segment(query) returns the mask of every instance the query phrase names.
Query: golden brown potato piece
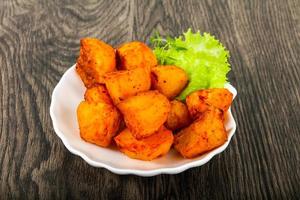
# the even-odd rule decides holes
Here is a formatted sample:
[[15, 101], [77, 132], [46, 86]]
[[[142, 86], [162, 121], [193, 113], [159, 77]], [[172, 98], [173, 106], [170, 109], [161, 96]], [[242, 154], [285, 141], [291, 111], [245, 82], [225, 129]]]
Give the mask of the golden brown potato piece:
[[140, 93], [135, 96], [130, 97], [118, 104], [118, 107], [122, 114], [123, 114], [126, 125], [135, 137], [139, 139], [149, 136], [159, 129], [163, 125], [167, 118], [168, 114], [170, 110], [170, 104], [167, 98], [163, 95], [157, 91], [149, 91], [147, 92]]
[[120, 120], [120, 115], [115, 107], [106, 103], [91, 103], [86, 101], [82, 101], [79, 105], [77, 109], [77, 117], [79, 125], [80, 132], [80, 136], [86, 141], [95, 144], [99, 146], [106, 147], [110, 144], [118, 129]]
[[187, 106], [190, 113], [193, 118], [195, 119], [197, 118], [210, 107], [213, 106], [220, 109], [225, 113], [231, 105], [233, 97], [232, 93], [228, 90], [224, 88], [217, 88], [213, 89], [207, 89], [194, 92], [188, 96], [187, 95], [186, 102]]
[[96, 85], [92, 87], [87, 89], [85, 93], [84, 97], [87, 102], [99, 103], [100, 102], [110, 104], [112, 104], [112, 101], [109, 95], [107, 90], [104, 85]]
[[135, 42], [132, 42], [126, 43], [122, 45], [117, 49], [118, 63], [120, 69], [124, 69], [129, 70], [137, 68], [145, 68], [149, 70], [153, 67], [157, 65], [157, 62], [156, 57], [150, 48], [145, 44], [141, 42], [133, 41]]
[[175, 136], [174, 141], [174, 146], [177, 151], [183, 156], [187, 158], [192, 158], [199, 155], [211, 150], [225, 143], [227, 139], [227, 133], [226, 133], [223, 121], [223, 113], [220, 109], [216, 108], [211, 108], [211, 110], [208, 110], [202, 115], [194, 122], [188, 127], [182, 130]]
[[150, 136], [149, 137], [138, 140], [132, 134], [129, 129], [126, 129], [122, 131], [119, 135], [114, 138], [115, 141], [120, 150], [128, 156], [135, 159], [146, 160], [152, 160], [158, 157], [166, 154], [169, 150], [173, 142], [173, 135], [171, 131], [162, 126], [159, 130]]
[[124, 70], [108, 73], [105, 76], [105, 80], [106, 86], [111, 97], [115, 105], [122, 101], [123, 100], [140, 92], [148, 91], [151, 87], [151, 83], [150, 72], [146, 70], [143, 68], [135, 68], [137, 69], [128, 70]]
[[188, 77], [186, 73], [183, 69], [180, 68], [175, 66], [168, 65], [166, 66], [159, 66], [152, 68], [152, 74], [151, 72], [152, 78], [152, 87], [160, 92], [166, 96], [170, 99], [172, 99], [178, 95], [184, 88], [186, 85], [188, 81]]
[[166, 127], [171, 130], [176, 130], [187, 126], [192, 122], [190, 117], [189, 112], [186, 105], [182, 102], [177, 100], [174, 100], [170, 102], [171, 104], [171, 109], [168, 116], [167, 120], [165, 124]]
[[90, 87], [97, 83], [104, 83], [103, 75], [108, 72], [116, 71], [116, 58], [115, 51], [112, 47], [100, 40], [93, 38], [85, 38], [80, 41], [80, 54], [77, 60], [76, 70], [80, 76], [84, 83], [86, 87]]

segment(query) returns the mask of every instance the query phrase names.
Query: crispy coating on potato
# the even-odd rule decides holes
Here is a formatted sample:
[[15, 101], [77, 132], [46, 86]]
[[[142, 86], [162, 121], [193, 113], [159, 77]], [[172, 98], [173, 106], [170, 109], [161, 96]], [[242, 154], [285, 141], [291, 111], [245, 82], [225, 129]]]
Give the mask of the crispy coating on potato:
[[188, 127], [182, 130], [175, 136], [174, 141], [174, 146], [177, 151], [184, 157], [188, 158], [192, 158], [199, 155], [211, 150], [225, 143], [227, 139], [227, 134], [225, 130], [223, 117], [223, 113], [220, 109], [212, 107], [210, 110], [206, 110], [206, 112], [202, 115], [194, 122]]
[[166, 96], [170, 99], [174, 98], [183, 90], [186, 85], [188, 81], [188, 77], [185, 71], [179, 67], [168, 65], [164, 66], [158, 66], [151, 69], [152, 88], [157, 90]]
[[212, 106], [213, 106], [220, 109], [224, 112], [226, 112], [230, 106], [232, 102], [233, 98], [233, 94], [228, 90], [225, 88], [216, 88], [212, 89], [209, 89], [201, 90], [194, 92], [188, 96], [187, 95], [186, 102], [189, 111], [191, 115], [194, 119], [198, 118], [200, 115]]
[[118, 135], [114, 138], [115, 141], [120, 150], [128, 156], [132, 158], [141, 160], [145, 160], [149, 161], [166, 154], [170, 149], [173, 142], [173, 135], [171, 131], [162, 126], [159, 130], [150, 136], [149, 137], [138, 140], [137, 140], [129, 129], [124, 130]]
[[82, 68], [82, 67], [77, 64], [76, 65], [76, 71], [77, 73], [80, 77], [86, 88], [92, 87], [95, 83], [95, 82], [92, 76], [88, 76]]
[[132, 42], [126, 43], [117, 48], [118, 68], [123, 69], [129, 70], [137, 68], [145, 68], [149, 70], [153, 67], [157, 65], [157, 61], [156, 57], [150, 48], [145, 44], [141, 42], [136, 41]]
[[144, 92], [128, 98], [117, 105], [122, 114], [123, 114], [126, 125], [135, 137], [139, 139], [149, 136], [159, 129], [163, 125], [167, 118], [168, 114], [170, 110], [170, 104], [167, 98], [163, 95], [157, 91], [147, 91], [149, 92]]
[[120, 121], [120, 115], [117, 109], [111, 105], [102, 102], [98, 103], [88, 102], [83, 100], [79, 105], [77, 109], [77, 118], [79, 125], [80, 132], [80, 136], [86, 141], [95, 144], [99, 146], [105, 147], [109, 146], [118, 129]]
[[108, 73], [105, 76], [105, 83], [109, 93], [115, 105], [119, 103], [123, 100], [140, 92], [148, 91], [151, 87], [151, 83], [150, 72], [143, 68], [134, 68], [136, 69], [128, 70], [124, 70]]
[[77, 60], [76, 69], [78, 73], [83, 81], [86, 87], [90, 87], [97, 83], [104, 83], [103, 75], [108, 72], [116, 71], [116, 59], [115, 50], [109, 45], [100, 40], [93, 38], [85, 38], [80, 41], [80, 54]]
[[170, 102], [171, 106], [171, 109], [168, 115], [167, 122], [166, 120], [165, 125], [168, 129], [172, 130], [176, 130], [187, 126], [192, 122], [191, 119], [189, 112], [186, 105], [182, 102], [177, 100], [174, 100]]
[[87, 102], [99, 103], [100, 102], [110, 104], [112, 104], [112, 101], [105, 86], [103, 85], [96, 85], [92, 87], [87, 89], [85, 93], [84, 97]]

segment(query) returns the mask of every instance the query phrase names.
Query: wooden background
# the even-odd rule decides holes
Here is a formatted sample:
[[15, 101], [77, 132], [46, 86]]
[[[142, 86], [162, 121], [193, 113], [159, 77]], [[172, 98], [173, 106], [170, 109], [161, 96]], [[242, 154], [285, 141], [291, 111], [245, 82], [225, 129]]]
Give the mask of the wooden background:
[[[147, 1], [137, 0], [103, 1], [39, 0], [0, 0], [0, 7], [0, 179], [0, 199], [37, 199], [163, 199], [230, 199], [234, 198], [261, 199], [300, 199], [300, 52], [300, 0], [253, 0], [249, 1], [235, 0], [218, 0]], [[229, 76], [231, 83], [238, 89], [238, 96], [233, 105], [233, 113], [237, 121], [237, 132], [226, 151], [215, 157], [206, 165], [188, 170], [176, 175], [160, 175], [155, 177], [145, 178], [130, 175], [120, 176], [103, 169], [91, 167], [80, 158], [69, 153], [54, 132], [49, 114], [50, 99], [53, 89], [64, 72], [74, 63], [79, 51], [79, 40], [83, 37], [97, 37], [115, 46], [126, 41], [137, 40], [149, 42], [149, 37], [155, 30], [175, 37], [190, 27], [214, 34], [230, 50], [232, 71]]]

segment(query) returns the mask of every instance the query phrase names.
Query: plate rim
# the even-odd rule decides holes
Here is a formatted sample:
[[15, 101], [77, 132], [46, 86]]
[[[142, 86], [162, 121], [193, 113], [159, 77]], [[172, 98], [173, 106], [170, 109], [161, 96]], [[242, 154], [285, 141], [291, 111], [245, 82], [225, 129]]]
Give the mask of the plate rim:
[[[233, 120], [233, 126], [228, 137], [227, 141], [221, 146], [210, 151], [203, 159], [197, 160], [192, 161], [175, 167], [167, 167], [156, 169], [150, 170], [128, 169], [124, 169], [116, 167], [113, 167], [107, 164], [95, 161], [94, 161], [85, 154], [79, 151], [71, 145], [65, 137], [63, 132], [58, 128], [57, 124], [57, 119], [54, 113], [54, 108], [56, 101], [55, 97], [59, 86], [62, 81], [71, 70], [75, 70], [76, 63], [66, 70], [56, 85], [52, 92], [51, 96], [50, 111], [50, 115], [54, 131], [59, 138], [60, 138], [64, 145], [71, 153], [80, 157], [91, 166], [104, 168], [116, 174], [123, 175], [130, 174], [147, 177], [156, 175], [161, 174], [175, 174], [180, 173], [188, 169], [206, 164], [209, 161], [216, 155], [222, 153], [228, 146], [232, 138], [236, 131], [236, 123], [231, 111], [231, 106], [228, 111]], [[233, 100], [237, 95], [237, 91], [230, 83], [226, 83], [225, 86], [227, 88], [233, 93]]]

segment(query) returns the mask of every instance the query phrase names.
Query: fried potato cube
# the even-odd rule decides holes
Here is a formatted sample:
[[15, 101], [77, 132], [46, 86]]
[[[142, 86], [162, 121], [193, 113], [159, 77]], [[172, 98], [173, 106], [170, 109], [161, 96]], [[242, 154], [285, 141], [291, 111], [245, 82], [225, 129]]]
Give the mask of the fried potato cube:
[[213, 106], [220, 109], [225, 113], [229, 108], [231, 104], [233, 99], [233, 95], [230, 91], [225, 88], [215, 88], [213, 89], [209, 89], [201, 90], [194, 92], [188, 96], [187, 95], [186, 102], [189, 111], [191, 115], [194, 119], [198, 118], [200, 115], [212, 106]]
[[123, 130], [120, 134], [115, 137], [114, 139], [121, 152], [125, 153], [125, 154], [131, 158], [142, 160], [146, 160], [149, 161], [164, 155], [169, 151], [173, 142], [173, 135], [171, 131], [162, 126], [159, 130], [150, 136], [149, 137], [138, 140], [133, 136], [132, 132], [128, 129]]
[[149, 136], [155, 132], [163, 125], [167, 118], [168, 114], [170, 110], [170, 104], [167, 98], [163, 95], [157, 91], [147, 91], [149, 92], [144, 92], [128, 98], [117, 105], [122, 114], [123, 114], [126, 125], [135, 137], [139, 139]]
[[187, 126], [191, 123], [191, 118], [189, 114], [189, 112], [186, 105], [182, 102], [177, 100], [174, 100], [170, 102], [171, 106], [171, 109], [168, 115], [167, 122], [166, 120], [165, 125], [168, 129], [172, 130], [176, 130]]
[[78, 73], [83, 81], [86, 87], [90, 87], [97, 83], [104, 83], [103, 75], [108, 72], [116, 71], [116, 59], [115, 50], [109, 45], [100, 40], [93, 38], [85, 38], [80, 41], [80, 54], [77, 60], [76, 69]]
[[109, 73], [105, 75], [105, 83], [109, 93], [115, 105], [119, 103], [123, 100], [140, 92], [148, 91], [151, 87], [151, 83], [150, 72], [143, 68], [135, 68], [137, 69], [127, 70], [122, 70], [114, 72]]
[[168, 65], [164, 66], [159, 66], [152, 68], [151, 72], [152, 84], [152, 88], [157, 90], [166, 96], [170, 99], [174, 98], [183, 90], [186, 85], [188, 81], [188, 77], [185, 71], [179, 67]]
[[88, 142], [95, 144], [99, 146], [105, 147], [109, 146], [118, 129], [120, 121], [120, 115], [117, 109], [112, 105], [105, 103], [91, 103], [86, 101], [82, 101], [79, 105], [77, 109], [77, 119], [79, 124], [80, 134], [81, 138]]
[[188, 127], [182, 130], [177, 134], [175, 135], [174, 142], [174, 147], [183, 157], [190, 158], [200, 155], [215, 148], [220, 146], [226, 142], [227, 138], [227, 134], [225, 130], [223, 117], [223, 113], [220, 109], [216, 108], [212, 108], [211, 110], [208, 110], [202, 115]]
[[88, 102], [98, 103], [100, 102], [110, 104], [112, 104], [112, 101], [105, 86], [103, 85], [96, 85], [92, 87], [87, 89], [84, 95], [85, 100]]
[[118, 67], [121, 69], [128, 70], [129, 70], [137, 68], [144, 68], [149, 70], [153, 67], [157, 65], [157, 61], [156, 57], [150, 48], [145, 44], [141, 42], [135, 41], [133, 42], [126, 43], [117, 48]]

